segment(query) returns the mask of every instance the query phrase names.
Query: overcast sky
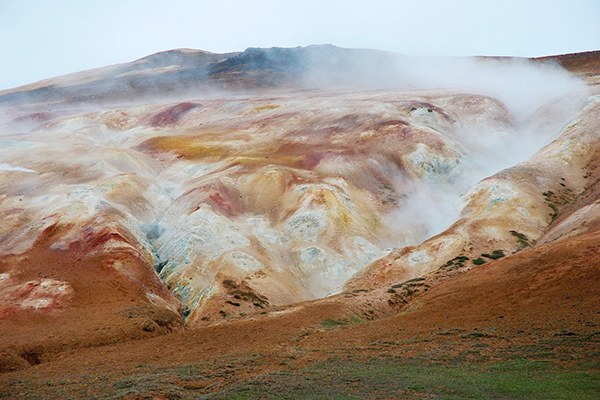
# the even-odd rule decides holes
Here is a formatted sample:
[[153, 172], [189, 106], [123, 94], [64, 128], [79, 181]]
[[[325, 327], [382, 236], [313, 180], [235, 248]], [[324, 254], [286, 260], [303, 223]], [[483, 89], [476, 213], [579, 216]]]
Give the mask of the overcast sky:
[[160, 51], [176, 48], [192, 48], [220, 52], [241, 51], [248, 47], [289, 47], [329, 43], [342, 47], [380, 49], [412, 55], [439, 56], [496, 55], [538, 56], [600, 49], [600, 0], [366, 0], [362, 1], [348, 0], [197, 0], [102, 0], [0, 0], [0, 90], [71, 72], [129, 61]]

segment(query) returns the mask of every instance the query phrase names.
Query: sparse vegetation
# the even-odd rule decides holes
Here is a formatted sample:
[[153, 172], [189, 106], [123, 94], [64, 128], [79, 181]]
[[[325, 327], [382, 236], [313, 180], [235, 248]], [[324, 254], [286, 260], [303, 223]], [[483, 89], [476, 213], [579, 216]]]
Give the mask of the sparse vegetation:
[[510, 233], [517, 238], [518, 243], [520, 244], [522, 248], [529, 247], [533, 245], [529, 242], [529, 239], [525, 235], [514, 230], [511, 230]]
[[133, 306], [135, 307], [130, 307], [120, 312], [121, 315], [129, 319], [139, 320], [139, 324], [143, 331], [148, 332], [153, 332], [155, 331], [164, 333], [176, 330], [184, 325], [185, 323], [181, 315], [170, 310], [148, 306]]
[[426, 280], [426, 278], [422, 277], [418, 277], [416, 278], [411, 279], [407, 281], [406, 282], [406, 283], [421, 282]]
[[[454, 399], [473, 398], [480, 399], [497, 398], [530, 399], [563, 398], [594, 399], [600, 390], [600, 383], [595, 375], [583, 367], [572, 369], [541, 361], [519, 360], [481, 364], [463, 363], [458, 359], [449, 363], [439, 364], [420, 359], [409, 360], [390, 358], [361, 361], [349, 359], [334, 358], [304, 368], [298, 371], [291, 370], [267, 374], [217, 393], [211, 398], [240, 399], [262, 398], [267, 399], [283, 398], [304, 399], [389, 398], [441, 398]], [[479, 356], [477, 351], [461, 353], [462, 358], [469, 356]]]
[[542, 193], [547, 204], [554, 212], [550, 213], [551, 219], [551, 224], [558, 217], [559, 213], [559, 208], [574, 203], [578, 200], [578, 196], [574, 194], [572, 189], [567, 188], [565, 184], [561, 182], [560, 184], [562, 187], [561, 191], [558, 195], [552, 191], [547, 191]]
[[332, 319], [326, 319], [321, 321], [321, 325], [326, 328], [328, 329], [332, 329], [343, 325], [345, 324], [341, 321]]
[[482, 258], [480, 257], [478, 258], [474, 260], [473, 259], [473, 264], [476, 265], [481, 265], [486, 263], [486, 261]]
[[227, 300], [227, 304], [228, 303], [235, 306], [241, 306], [241, 302], [252, 302], [253, 305], [261, 308], [265, 308], [269, 304], [267, 300], [262, 296], [258, 294], [244, 282], [238, 283], [232, 280], [223, 280], [222, 282], [223, 286], [227, 291], [229, 295], [238, 301]]
[[448, 261], [438, 269], [443, 270], [451, 271], [457, 268], [464, 267], [466, 261], [470, 259], [466, 256], [458, 256]]
[[337, 320], [335, 319], [326, 319], [321, 321], [321, 326], [327, 329], [333, 329], [341, 327], [346, 326], [354, 325], [362, 323], [367, 322], [367, 320], [361, 317], [356, 315], [352, 315], [351, 317]]
[[[498, 398], [521, 399], [596, 399], [600, 390], [598, 351], [588, 351], [590, 358], [583, 360], [573, 346], [585, 346], [598, 342], [599, 334], [583, 336], [570, 331], [558, 330], [554, 335], [493, 352], [493, 359], [488, 355], [495, 342], [502, 339], [491, 332], [451, 328], [436, 333], [439, 343], [456, 337], [462, 347], [453, 350], [444, 345], [427, 350], [420, 348], [422, 341], [374, 340], [361, 350], [371, 352], [360, 356], [344, 346], [324, 360], [313, 363], [311, 352], [296, 346], [292, 352], [279, 353], [275, 358], [254, 354], [219, 357], [210, 361], [181, 364], [138, 364], [126, 375], [116, 374], [111, 369], [97, 374], [85, 368], [66, 371], [61, 375], [39, 374], [26, 378], [5, 379], [0, 386], [0, 398], [37, 399], [41, 398], [82, 399], [162, 398], [187, 400], [196, 399], [302, 399], [393, 398], [413, 399], [432, 398], [456, 399], [471, 398], [479, 399]], [[352, 324], [350, 320], [326, 319], [323, 324], [335, 329]], [[260, 372], [268, 365], [280, 365], [275, 372]], [[298, 331], [297, 339], [309, 336], [314, 330]], [[406, 347], [420, 350], [418, 355], [407, 355]]]
[[409, 280], [402, 283], [393, 285], [389, 290], [388, 288], [388, 292], [393, 294], [397, 292], [396, 288], [397, 289], [402, 289], [401, 296], [410, 296], [418, 292], [422, 289], [426, 292], [429, 288], [429, 285], [426, 284], [426, 278], [422, 277], [418, 277]]
[[466, 339], [485, 338], [493, 338], [497, 337], [497, 336], [482, 332], [473, 331], [465, 334], [460, 335], [460, 337]]
[[493, 260], [505, 257], [503, 250], [494, 250], [491, 254], [483, 253], [482, 256]]

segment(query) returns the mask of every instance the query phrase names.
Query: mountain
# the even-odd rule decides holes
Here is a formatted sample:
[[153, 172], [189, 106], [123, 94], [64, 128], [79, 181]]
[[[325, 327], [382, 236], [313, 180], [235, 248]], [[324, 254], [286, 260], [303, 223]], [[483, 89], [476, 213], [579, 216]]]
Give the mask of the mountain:
[[[173, 339], [172, 357], [189, 360], [188, 339], [216, 358], [204, 339], [224, 353], [240, 339], [234, 329], [286, 343], [284, 351], [292, 349], [298, 334], [312, 335], [323, 320], [353, 329], [321, 333], [323, 346], [308, 337], [305, 348], [332, 349], [336, 340], [391, 340], [392, 330], [408, 329], [416, 335], [429, 335], [437, 329], [492, 329], [492, 319], [502, 314], [504, 335], [519, 340], [525, 319], [554, 321], [542, 331], [549, 336], [567, 330], [575, 335], [593, 335], [598, 324], [596, 246], [598, 230], [600, 83], [599, 52], [532, 59], [479, 58], [427, 59], [369, 50], [343, 49], [328, 45], [299, 48], [248, 49], [240, 53], [217, 54], [187, 49], [162, 52], [128, 63], [75, 73], [0, 92], [0, 334], [0, 371], [27, 377], [32, 366], [50, 368], [69, 351], [71, 363], [120, 341], [125, 355]], [[248, 345], [234, 351], [276, 351], [248, 338]], [[560, 312], [578, 298], [576, 322]], [[165, 363], [169, 356], [155, 355]]]
[[381, 74], [403, 57], [395, 54], [365, 50], [343, 49], [328, 45], [303, 47], [266, 49], [250, 48], [241, 53], [215, 54], [198, 50], [180, 49], [157, 53], [132, 62], [71, 74], [0, 92], [0, 104], [9, 105], [51, 102], [54, 108], [80, 102], [111, 102], [159, 96], [163, 97], [171, 93], [179, 97], [187, 93], [194, 95], [224, 91], [245, 91], [258, 88], [301, 87], [312, 84], [311, 72], [325, 73], [324, 79], [343, 81], [359, 74], [376, 78], [368, 68], [377, 68]]

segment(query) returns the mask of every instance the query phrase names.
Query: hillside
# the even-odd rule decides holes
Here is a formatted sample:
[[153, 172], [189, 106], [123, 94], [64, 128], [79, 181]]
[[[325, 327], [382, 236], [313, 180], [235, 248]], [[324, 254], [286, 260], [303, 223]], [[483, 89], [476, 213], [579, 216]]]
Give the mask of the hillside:
[[[320, 46], [291, 49], [249, 49], [241, 53], [217, 54], [185, 49], [160, 53], [129, 63], [62, 76], [0, 93], [0, 338], [0, 395], [19, 398], [50, 395], [43, 385], [57, 386], [74, 398], [103, 397], [88, 391], [85, 375], [103, 381], [90, 384], [118, 398], [169, 397], [235, 393], [250, 379], [275, 379], [265, 373], [303, 368], [350, 354], [359, 360], [395, 357], [459, 360], [459, 354], [477, 354], [474, 364], [518, 356], [535, 361], [549, 354], [557, 362], [587, 361], [597, 374], [598, 275], [597, 262], [600, 102], [598, 52], [533, 59], [419, 59], [390, 53]], [[136, 365], [157, 369], [200, 361], [220, 370], [232, 364], [230, 378], [202, 378], [195, 389], [182, 383], [178, 370], [169, 370], [164, 385], [134, 386], [138, 392], [114, 389], [124, 376], [141, 377]], [[85, 360], [90, 366], [84, 371], [71, 372]], [[260, 354], [260, 362], [247, 364], [251, 354]], [[66, 373], [74, 383], [58, 383]], [[525, 351], [545, 344], [545, 350]]]

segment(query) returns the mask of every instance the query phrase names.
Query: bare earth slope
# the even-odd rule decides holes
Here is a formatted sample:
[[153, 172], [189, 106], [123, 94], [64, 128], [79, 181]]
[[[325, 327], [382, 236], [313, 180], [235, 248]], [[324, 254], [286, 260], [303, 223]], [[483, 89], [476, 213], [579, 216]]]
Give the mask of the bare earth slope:
[[[271, 312], [258, 318], [187, 331], [149, 339], [70, 352], [51, 362], [39, 364], [33, 369], [1, 375], [2, 393], [15, 398], [51, 397], [56, 398], [153, 398], [196, 398], [204, 396], [239, 398], [248, 392], [244, 382], [266, 385], [262, 391], [255, 389], [257, 395], [267, 396], [272, 387], [279, 387], [279, 394], [300, 398], [308, 395], [300, 390], [309, 378], [318, 386], [307, 386], [313, 393], [327, 390], [317, 384], [329, 373], [335, 373], [343, 379], [335, 388], [339, 394], [361, 396], [385, 395], [387, 379], [380, 379], [378, 387], [368, 386], [368, 379], [361, 375], [364, 360], [382, 359], [394, 368], [398, 377], [425, 357], [431, 363], [457, 368], [462, 364], [485, 365], [503, 360], [522, 359], [543, 360], [547, 368], [542, 372], [548, 379], [554, 377], [555, 370], [547, 367], [550, 361], [576, 371], [581, 360], [596, 361], [595, 368], [585, 372], [597, 377], [597, 356], [599, 349], [599, 313], [597, 232], [530, 249], [469, 271], [433, 288], [414, 302], [410, 308], [394, 316], [369, 322], [347, 317], [346, 296], [337, 296], [328, 300], [301, 304], [289, 310]], [[387, 397], [408, 398], [437, 394], [431, 387], [417, 387], [410, 383], [393, 390]], [[566, 392], [594, 399], [600, 387], [591, 385], [579, 392], [566, 380]], [[285, 375], [282, 381], [266, 372], [289, 371], [304, 371], [306, 379]], [[338, 366], [322, 365], [317, 376], [305, 365], [337, 359]], [[542, 398], [552, 393], [540, 391], [540, 386], [528, 396]], [[498, 379], [499, 370], [492, 371], [489, 380]], [[511, 397], [522, 398], [524, 392], [512, 392]], [[538, 370], [532, 364], [528, 374], [538, 374]], [[486, 393], [483, 385], [479, 387], [479, 396]], [[490, 395], [500, 395], [504, 392], [489, 391]], [[353, 369], [356, 375], [348, 374], [346, 368]], [[451, 392], [464, 396], [472, 392]], [[521, 382], [521, 390], [527, 389], [526, 382]], [[546, 380], [538, 376], [537, 385]], [[358, 387], [347, 382], [362, 382]], [[432, 373], [427, 368], [420, 373]]]
[[[570, 362], [598, 362], [598, 227], [600, 98], [594, 95], [599, 74], [596, 52], [533, 60], [451, 60], [446, 84], [436, 80], [437, 67], [395, 54], [315, 46], [295, 49], [253, 49], [223, 56], [189, 49], [161, 53], [130, 63], [69, 75], [0, 93], [0, 373], [0, 397], [162, 398], [239, 395], [248, 379], [276, 383], [268, 372], [300, 368], [351, 354], [359, 359], [399, 357], [484, 363], [520, 357]], [[498, 89], [523, 76], [543, 82], [544, 88], [524, 85], [515, 92]], [[403, 397], [444, 394], [403, 388], [391, 392]], [[368, 384], [361, 389], [343, 385], [338, 390], [364, 397]], [[575, 72], [586, 84], [549, 64], [556, 62]], [[501, 85], [478, 84], [477, 75], [495, 78]], [[181, 368], [197, 371], [184, 379]], [[153, 371], [142, 374], [139, 364]]]

